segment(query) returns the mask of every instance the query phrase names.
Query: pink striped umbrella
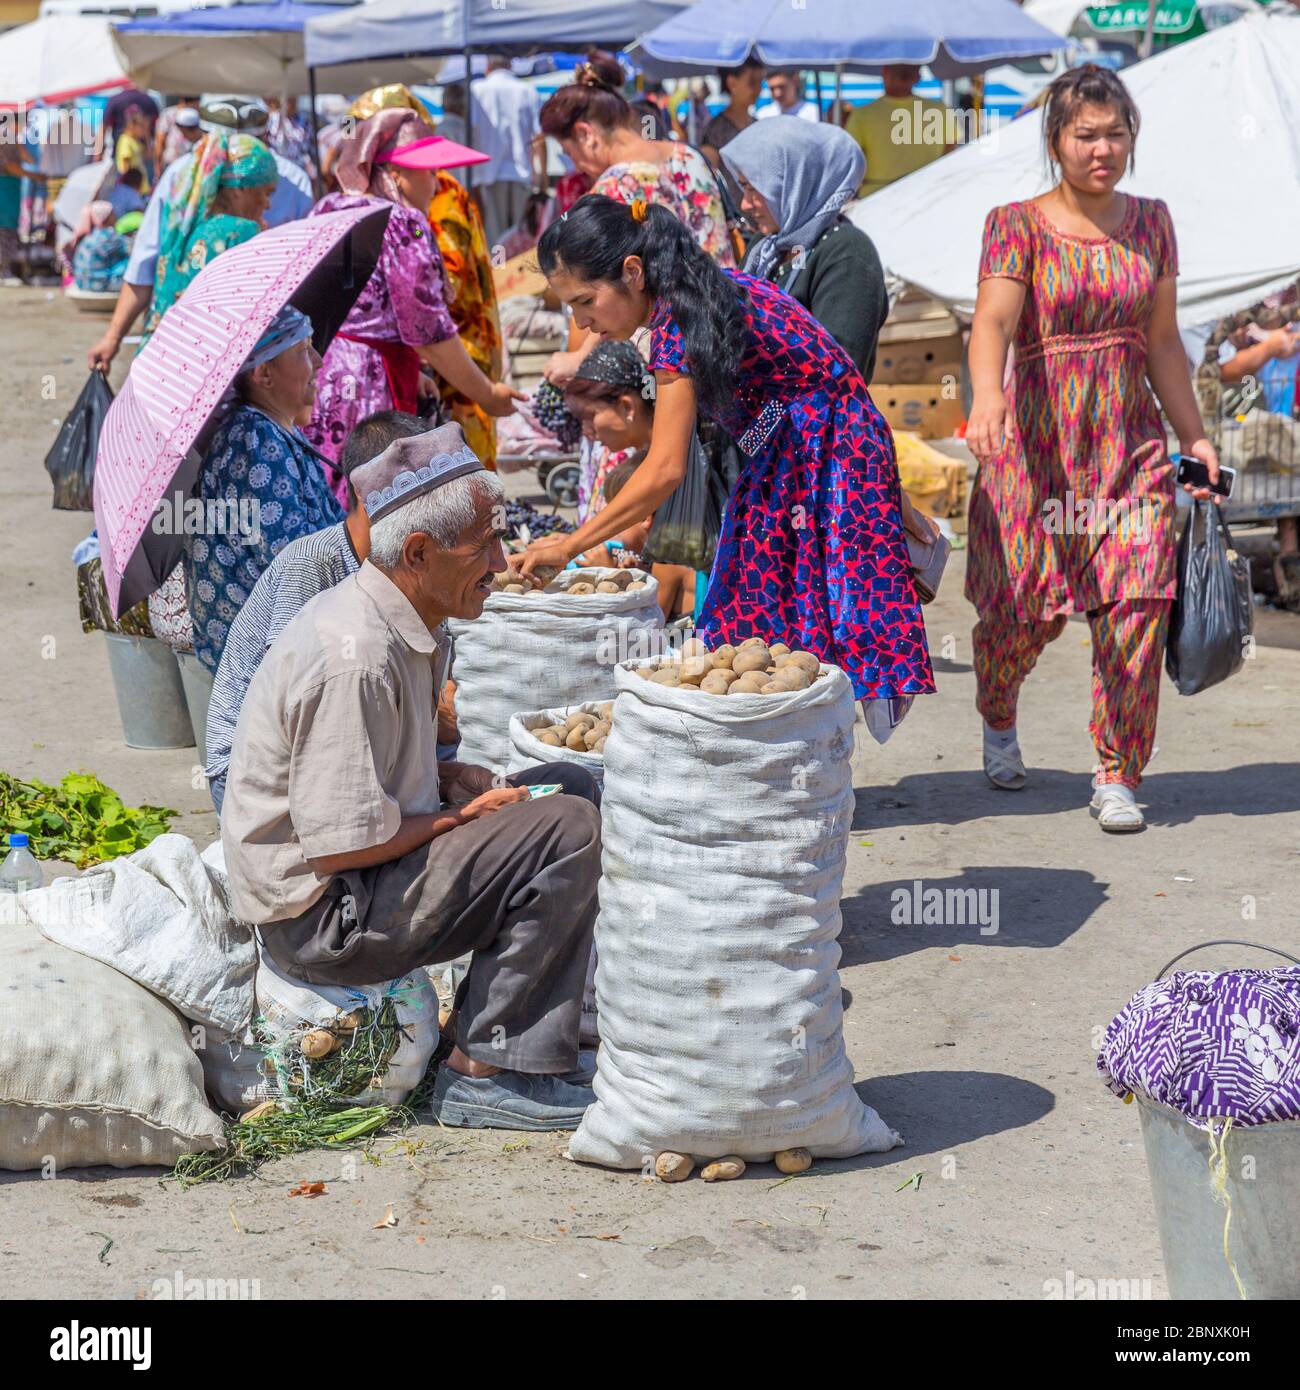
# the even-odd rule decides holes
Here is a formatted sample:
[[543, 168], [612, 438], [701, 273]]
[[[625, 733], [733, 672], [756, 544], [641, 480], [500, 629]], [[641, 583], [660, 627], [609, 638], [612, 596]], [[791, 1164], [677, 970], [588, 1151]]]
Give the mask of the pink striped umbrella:
[[163, 496], [192, 490], [200, 469], [205, 429], [252, 349], [280, 309], [289, 302], [312, 318], [315, 347], [323, 354], [376, 265], [389, 212], [386, 207], [371, 206], [310, 216], [264, 232], [212, 260], [164, 315], [152, 337], [134, 359], [126, 383], [105, 418], [98, 445], [94, 483], [94, 507], [107, 593], [117, 617], [160, 585], [182, 557], [184, 538], [174, 525], [158, 535], [150, 524]]

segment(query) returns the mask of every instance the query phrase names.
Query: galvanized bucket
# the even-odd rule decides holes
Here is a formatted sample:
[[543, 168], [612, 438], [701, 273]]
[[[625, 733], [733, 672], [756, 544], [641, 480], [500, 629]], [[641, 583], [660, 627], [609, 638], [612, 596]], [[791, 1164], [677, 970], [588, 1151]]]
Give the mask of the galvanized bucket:
[[[1283, 1121], [1229, 1131], [1223, 1146], [1223, 1201], [1216, 1199], [1211, 1136], [1172, 1109], [1138, 1095], [1137, 1100], [1170, 1296], [1176, 1300], [1215, 1299], [1275, 1300], [1300, 1298], [1300, 1138], [1300, 1121]], [[1159, 972], [1158, 979], [1183, 957], [1208, 945], [1257, 945], [1249, 942], [1213, 941], [1180, 953]], [[1257, 946], [1299, 964], [1295, 957], [1271, 947]]]
[[178, 652], [177, 656], [184, 694], [200, 764], [206, 767], [205, 731], [208, 707], [215, 677], [204, 666], [195, 654]]
[[193, 746], [194, 739], [178, 666], [173, 651], [156, 638], [105, 633], [110, 666], [125, 740], [128, 747], [143, 749], [169, 749]]

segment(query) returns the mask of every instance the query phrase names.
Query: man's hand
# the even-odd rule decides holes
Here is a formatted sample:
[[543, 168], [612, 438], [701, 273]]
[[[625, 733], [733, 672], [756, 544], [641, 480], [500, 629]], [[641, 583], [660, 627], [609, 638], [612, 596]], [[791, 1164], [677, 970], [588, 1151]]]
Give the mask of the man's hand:
[[491, 770], [480, 766], [452, 761], [446, 761], [439, 764], [439, 785], [446, 799], [452, 804], [459, 805], [467, 803], [493, 789], [496, 784]]
[[525, 787], [506, 786], [490, 789], [458, 809], [459, 817], [462, 823], [467, 823], [496, 812], [509, 805], [529, 800], [529, 790]]

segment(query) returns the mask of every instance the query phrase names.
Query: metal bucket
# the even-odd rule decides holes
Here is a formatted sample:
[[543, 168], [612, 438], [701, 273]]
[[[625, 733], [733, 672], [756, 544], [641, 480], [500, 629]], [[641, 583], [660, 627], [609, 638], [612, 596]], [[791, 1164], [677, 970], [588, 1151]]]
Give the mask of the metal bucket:
[[194, 739], [178, 666], [173, 651], [158, 639], [110, 633], [105, 633], [110, 667], [126, 745], [141, 749], [169, 749], [193, 746]]
[[200, 764], [206, 767], [205, 731], [208, 707], [215, 678], [193, 653], [176, 653], [184, 694]]
[[[1230, 1130], [1226, 1139], [1226, 1176], [1224, 1194], [1230, 1203], [1228, 1251], [1242, 1285], [1239, 1290], [1224, 1248], [1224, 1228], [1229, 1209], [1215, 1197], [1209, 1134], [1169, 1107], [1137, 1095], [1140, 1118], [1170, 1296], [1175, 1300], [1228, 1299], [1275, 1300], [1300, 1298], [1300, 1242], [1295, 1235], [1300, 1223], [1300, 1121], [1282, 1121]], [[1255, 945], [1247, 942], [1210, 942], [1205, 945]], [[1159, 972], [1162, 976], [1189, 951], [1183, 953]]]

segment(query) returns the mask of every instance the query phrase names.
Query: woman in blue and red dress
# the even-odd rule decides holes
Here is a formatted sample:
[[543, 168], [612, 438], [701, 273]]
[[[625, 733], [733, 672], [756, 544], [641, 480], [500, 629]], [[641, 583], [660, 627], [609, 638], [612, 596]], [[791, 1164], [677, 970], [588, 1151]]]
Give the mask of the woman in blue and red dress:
[[706, 640], [737, 643], [753, 635], [812, 652], [845, 671], [859, 700], [885, 702], [886, 728], [900, 717], [913, 696], [935, 690], [925, 632], [911, 574], [892, 437], [852, 360], [820, 324], [774, 284], [716, 266], [669, 210], [637, 200], [630, 205], [590, 194], [545, 232], [537, 248], [541, 269], [580, 327], [621, 340], [648, 326], [657, 389], [651, 448], [632, 478], [600, 512], [571, 535], [546, 537], [528, 548], [521, 569], [562, 564], [655, 511], [683, 478], [697, 412], [717, 420], [747, 458], [731, 495], [699, 628]]

